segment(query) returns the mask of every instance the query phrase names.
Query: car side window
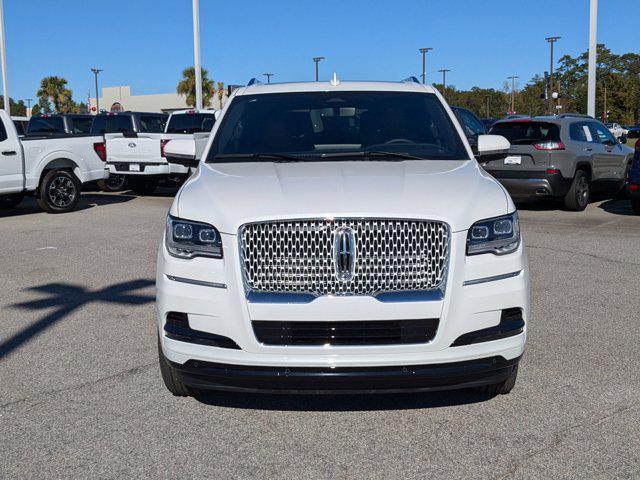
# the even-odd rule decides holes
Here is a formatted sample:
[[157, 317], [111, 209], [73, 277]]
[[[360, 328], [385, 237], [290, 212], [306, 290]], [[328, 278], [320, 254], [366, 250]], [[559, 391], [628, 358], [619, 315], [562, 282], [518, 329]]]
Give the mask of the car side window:
[[484, 135], [485, 131], [484, 125], [472, 115], [468, 112], [464, 110], [458, 110], [457, 112], [459, 117], [462, 121], [463, 127], [465, 128], [467, 135], [475, 136], [476, 135]]
[[99, 116], [95, 116], [92, 123], [91, 129], [91, 133], [98, 134], [102, 134], [106, 133], [106, 117], [101, 115]]
[[7, 140], [8, 138], [7, 132], [3, 122], [1, 120], [0, 123], [0, 142]]
[[613, 144], [617, 143], [616, 139], [610, 131], [604, 125], [596, 123], [590, 123], [590, 126], [597, 141], [601, 142], [600, 143], [613, 145]]
[[594, 142], [594, 138], [592, 132], [587, 123], [583, 122], [578, 122], [570, 125], [570, 136], [571, 140], [583, 142]]

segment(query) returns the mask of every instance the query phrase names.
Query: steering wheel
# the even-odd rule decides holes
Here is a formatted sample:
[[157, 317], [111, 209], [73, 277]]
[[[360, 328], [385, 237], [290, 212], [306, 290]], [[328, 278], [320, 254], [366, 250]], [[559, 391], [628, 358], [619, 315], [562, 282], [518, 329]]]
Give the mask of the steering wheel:
[[387, 144], [403, 144], [405, 143], [414, 144], [415, 142], [411, 140], [403, 138], [397, 138], [388, 141], [384, 143]]

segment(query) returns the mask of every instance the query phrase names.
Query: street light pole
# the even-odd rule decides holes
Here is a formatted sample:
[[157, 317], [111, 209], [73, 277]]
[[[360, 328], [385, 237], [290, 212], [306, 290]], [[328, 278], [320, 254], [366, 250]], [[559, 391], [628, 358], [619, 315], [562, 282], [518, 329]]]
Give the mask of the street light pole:
[[445, 97], [446, 91], [446, 73], [452, 71], [449, 69], [441, 69], [437, 71], [441, 73], [442, 73], [442, 81], [443, 85], [442, 92], [443, 97]]
[[587, 110], [589, 115], [595, 118], [596, 104], [596, 72], [597, 50], [597, 26], [598, 0], [590, 0], [590, 17], [589, 40], [588, 69], [588, 101]]
[[319, 69], [318, 65], [320, 61], [325, 59], [325, 57], [317, 56], [319, 57], [313, 57], [313, 61], [315, 62], [315, 80], [316, 82], [319, 81]]
[[202, 78], [202, 73], [200, 59], [200, 38], [199, 15], [199, 0], [192, 0], [193, 18], [194, 51], [195, 82], [195, 108], [200, 111], [203, 107]]
[[91, 69], [92, 73], [93, 72], [95, 80], [96, 101], [96, 114], [100, 113], [99, 106], [99, 100], [98, 79], [98, 74], [104, 69], [92, 68]]
[[4, 13], [3, 0], [0, 0], [0, 59], [2, 74], [4, 102], [4, 109], [10, 116], [10, 101], [8, 83], [7, 75], [6, 52], [5, 32], [4, 23]]
[[513, 115], [515, 112], [515, 80], [519, 78], [519, 77], [514, 75], [507, 78], [510, 79], [512, 83], [511, 104], [511, 114]]
[[270, 80], [271, 76], [275, 75], [272, 73], [263, 73], [263, 74], [267, 79], [267, 83], [270, 84]]
[[554, 92], [553, 85], [554, 76], [553, 78], [554, 56], [554, 43], [563, 37], [557, 36], [552, 37], [546, 37], [545, 39], [550, 45], [550, 90], [549, 109], [549, 113], [553, 114], [555, 103], [553, 100], [552, 96]]
[[422, 55], [422, 83], [425, 84], [426, 82], [426, 53], [434, 49], [430, 47], [425, 47], [427, 48], [420, 48], [419, 50]]

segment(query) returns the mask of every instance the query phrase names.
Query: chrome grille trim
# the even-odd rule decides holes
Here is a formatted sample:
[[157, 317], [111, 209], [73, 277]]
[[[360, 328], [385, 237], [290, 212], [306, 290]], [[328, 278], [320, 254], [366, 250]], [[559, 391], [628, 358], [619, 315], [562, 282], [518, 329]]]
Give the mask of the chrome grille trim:
[[[342, 218], [321, 219], [292, 219], [247, 223], [238, 229], [238, 239], [241, 267], [246, 294], [304, 294], [316, 296], [333, 295], [365, 295], [374, 296], [391, 292], [444, 291], [449, 257], [450, 229], [445, 222], [416, 219]], [[334, 248], [336, 230], [344, 227], [353, 229], [357, 253], [353, 278], [342, 282], [336, 275]]]

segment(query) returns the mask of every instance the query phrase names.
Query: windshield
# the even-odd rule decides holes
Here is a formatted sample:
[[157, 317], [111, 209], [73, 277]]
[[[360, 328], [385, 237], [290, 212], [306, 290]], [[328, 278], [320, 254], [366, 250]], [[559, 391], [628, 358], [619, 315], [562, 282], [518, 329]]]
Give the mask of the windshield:
[[341, 154], [351, 159], [367, 152], [392, 152], [391, 158], [400, 160], [402, 154], [425, 159], [468, 160], [469, 156], [457, 132], [439, 100], [432, 94], [414, 92], [360, 91], [356, 92], [310, 92], [249, 95], [236, 97], [229, 107], [218, 130], [207, 158], [207, 162], [258, 160], [273, 161], [269, 154], [286, 154], [288, 159], [309, 160], [340, 159]]
[[183, 114], [172, 114], [167, 125], [165, 133], [189, 134], [205, 132], [210, 132], [215, 122], [215, 116], [213, 113], [209, 114], [201, 113], [187, 113]]
[[32, 117], [29, 122], [27, 129], [27, 134], [48, 133], [65, 133], [64, 121], [62, 117]]
[[512, 144], [530, 145], [541, 142], [550, 141], [560, 141], [560, 131], [558, 125], [546, 122], [518, 121], [512, 122], [499, 122], [493, 125], [489, 133], [491, 134], [504, 136]]

